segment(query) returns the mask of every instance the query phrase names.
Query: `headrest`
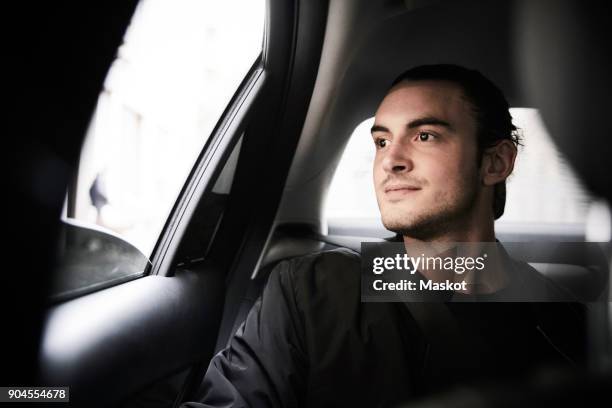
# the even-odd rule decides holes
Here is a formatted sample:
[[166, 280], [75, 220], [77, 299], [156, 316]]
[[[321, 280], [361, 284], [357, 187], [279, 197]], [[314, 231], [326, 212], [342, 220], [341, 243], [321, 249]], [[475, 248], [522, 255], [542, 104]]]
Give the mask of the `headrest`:
[[612, 44], [609, 40], [612, 31], [605, 1], [584, 2], [565, 0], [554, 0], [532, 1], [522, 0], [517, 2], [515, 34], [517, 72], [525, 95], [530, 103], [539, 109], [551, 135], [560, 149], [567, 157], [589, 189], [598, 195], [612, 202], [612, 183], [608, 174], [612, 157], [612, 78], [611, 71]]

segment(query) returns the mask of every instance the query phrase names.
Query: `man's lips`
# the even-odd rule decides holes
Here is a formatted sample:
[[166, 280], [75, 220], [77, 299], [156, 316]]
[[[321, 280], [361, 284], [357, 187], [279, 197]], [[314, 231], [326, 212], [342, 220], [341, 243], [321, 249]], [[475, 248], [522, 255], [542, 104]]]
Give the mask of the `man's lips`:
[[421, 188], [416, 186], [410, 185], [399, 184], [397, 185], [392, 185], [386, 186], [384, 190], [386, 194], [393, 193], [409, 193], [411, 192], [420, 190]]

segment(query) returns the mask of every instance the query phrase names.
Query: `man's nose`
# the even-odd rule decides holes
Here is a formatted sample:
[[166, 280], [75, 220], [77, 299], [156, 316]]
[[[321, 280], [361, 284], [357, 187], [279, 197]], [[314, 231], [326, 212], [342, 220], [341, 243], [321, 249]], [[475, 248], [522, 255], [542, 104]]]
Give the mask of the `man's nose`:
[[413, 163], [409, 153], [409, 147], [399, 143], [392, 143], [387, 150], [384, 158], [383, 159], [383, 170], [388, 173], [401, 173], [411, 171], [413, 167]]

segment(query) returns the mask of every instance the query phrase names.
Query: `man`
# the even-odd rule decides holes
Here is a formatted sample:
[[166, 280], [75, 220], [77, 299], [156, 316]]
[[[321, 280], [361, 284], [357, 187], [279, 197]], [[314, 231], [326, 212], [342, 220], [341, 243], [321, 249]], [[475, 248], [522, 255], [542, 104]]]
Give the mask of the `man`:
[[[553, 339], [529, 304], [448, 304], [451, 318], [479, 340], [472, 342], [431, 338], [415, 314], [401, 303], [386, 302], [364, 303], [360, 302], [360, 256], [343, 249], [310, 255], [283, 262], [272, 272], [262, 295], [226, 349], [213, 358], [206, 374], [200, 403], [186, 403], [190, 407], [247, 406], [388, 406], [436, 391], [462, 381], [471, 381], [488, 376], [516, 375], [540, 363], [571, 364], [580, 359], [580, 345], [568, 338]], [[503, 214], [505, 198], [505, 181], [512, 172], [519, 142], [503, 94], [478, 72], [453, 65], [435, 65], [413, 68], [397, 78], [377, 110], [372, 135], [375, 146], [374, 179], [376, 194], [384, 226], [401, 236], [407, 248], [414, 244], [454, 242], [495, 242], [494, 220]], [[534, 279], [534, 271], [502, 254], [505, 264], [503, 275], [485, 288], [485, 294], [495, 295], [512, 286], [518, 278]], [[458, 356], [482, 355], [477, 364], [457, 366], [447, 357], [453, 353]], [[570, 319], [564, 322], [574, 330]]]

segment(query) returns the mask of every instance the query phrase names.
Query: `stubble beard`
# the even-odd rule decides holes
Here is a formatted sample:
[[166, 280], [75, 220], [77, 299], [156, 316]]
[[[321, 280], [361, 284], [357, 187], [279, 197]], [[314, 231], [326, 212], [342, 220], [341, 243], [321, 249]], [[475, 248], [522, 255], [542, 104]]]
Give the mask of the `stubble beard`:
[[400, 208], [395, 211], [399, 213], [391, 217], [382, 215], [382, 221], [385, 228], [397, 234], [423, 241], [430, 241], [464, 227], [469, 215], [476, 205], [478, 188], [478, 178], [474, 175], [468, 178], [469, 183], [465, 183], [456, 190], [457, 194], [453, 195], [442, 193], [437, 194], [432, 201], [438, 204], [429, 211], [422, 211], [415, 214], [402, 214]]

